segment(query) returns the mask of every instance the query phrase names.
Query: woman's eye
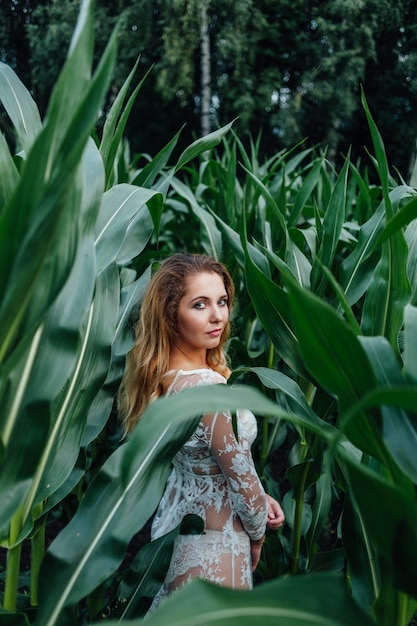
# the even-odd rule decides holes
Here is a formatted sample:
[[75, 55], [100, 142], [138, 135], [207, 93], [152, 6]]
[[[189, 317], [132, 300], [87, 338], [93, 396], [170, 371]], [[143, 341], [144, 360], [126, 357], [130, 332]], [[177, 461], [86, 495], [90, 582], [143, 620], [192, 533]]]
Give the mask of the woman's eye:
[[223, 298], [219, 300], [219, 305], [222, 306], [227, 306], [227, 299]]
[[197, 302], [194, 306], [194, 308], [199, 309], [203, 309], [205, 307], [205, 303], [201, 301], [202, 302]]

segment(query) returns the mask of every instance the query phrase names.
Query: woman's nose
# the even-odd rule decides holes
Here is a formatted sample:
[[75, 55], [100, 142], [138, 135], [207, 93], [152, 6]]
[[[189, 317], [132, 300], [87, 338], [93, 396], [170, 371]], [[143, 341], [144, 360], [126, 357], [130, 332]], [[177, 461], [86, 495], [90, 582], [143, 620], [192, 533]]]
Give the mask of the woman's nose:
[[218, 305], [217, 307], [216, 305], [212, 307], [212, 314], [211, 316], [212, 320], [217, 321], [221, 321], [223, 318], [222, 310]]

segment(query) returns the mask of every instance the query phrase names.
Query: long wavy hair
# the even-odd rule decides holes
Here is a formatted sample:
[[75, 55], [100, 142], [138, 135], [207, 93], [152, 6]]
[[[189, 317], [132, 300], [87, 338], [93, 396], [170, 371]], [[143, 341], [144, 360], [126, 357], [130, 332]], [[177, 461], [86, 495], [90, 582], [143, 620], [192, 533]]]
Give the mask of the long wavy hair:
[[[222, 278], [227, 296], [227, 305], [230, 312], [234, 297], [234, 285], [229, 273], [225, 266], [209, 256], [184, 253], [177, 253], [165, 260], [153, 276], [143, 300], [138, 321], [135, 327], [135, 344], [127, 355], [124, 375], [118, 394], [118, 407], [126, 435], [130, 432], [150, 402], [162, 395], [166, 391], [163, 379], [169, 368], [171, 350], [178, 336], [177, 325], [177, 317], [179, 302], [186, 292], [186, 282], [189, 277], [201, 273], [216, 273]], [[228, 378], [230, 373], [224, 348], [230, 332], [230, 324], [227, 322], [216, 348], [207, 350], [207, 366]]]

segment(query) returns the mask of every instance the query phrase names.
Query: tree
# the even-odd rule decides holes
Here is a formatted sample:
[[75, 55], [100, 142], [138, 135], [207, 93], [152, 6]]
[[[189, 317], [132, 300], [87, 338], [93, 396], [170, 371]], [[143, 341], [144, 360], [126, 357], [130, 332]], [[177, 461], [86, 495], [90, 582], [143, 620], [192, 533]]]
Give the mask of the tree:
[[[308, 144], [326, 146], [328, 159], [336, 165], [351, 146], [354, 158], [360, 154], [364, 143], [370, 146], [370, 138], [360, 102], [360, 86], [363, 86], [393, 164], [406, 176], [415, 150], [417, 93], [413, 78], [417, 69], [416, 38], [417, 10], [412, 0], [401, 0], [393, 6], [388, 0], [323, 0], [319, 5], [305, 0], [151, 0], [97, 0], [96, 23], [98, 51], [102, 48], [116, 19], [120, 19], [118, 64], [112, 86], [113, 95], [120, 89], [119, 76], [126, 76], [140, 54], [139, 76], [153, 68], [142, 89], [143, 96], [136, 105], [127, 130], [133, 154], [139, 150], [154, 153], [186, 123], [178, 149], [187, 145], [194, 135], [202, 134], [237, 117], [235, 128], [243, 139], [247, 133], [257, 136], [262, 130], [262, 150], [269, 155], [305, 139]], [[59, 71], [79, 2], [68, 0], [11, 0], [0, 11], [1, 58], [11, 65], [26, 82], [44, 112], [52, 84]]]

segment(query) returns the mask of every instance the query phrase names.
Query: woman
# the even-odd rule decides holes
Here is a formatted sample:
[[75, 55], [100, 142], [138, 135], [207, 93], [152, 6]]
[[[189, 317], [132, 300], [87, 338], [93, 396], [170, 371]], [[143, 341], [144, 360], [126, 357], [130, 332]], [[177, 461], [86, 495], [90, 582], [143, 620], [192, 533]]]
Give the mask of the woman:
[[[246, 409], [237, 412], [238, 441], [235, 436], [230, 412], [204, 414], [195, 432], [175, 456], [167, 485], [152, 524], [152, 539], [156, 539], [178, 526], [186, 514], [197, 514], [204, 520], [205, 532], [200, 535], [179, 535], [176, 540], [170, 565], [164, 584], [154, 600], [152, 607], [191, 578], [198, 577], [233, 588], [252, 588], [252, 573], [259, 561], [266, 528], [277, 529], [284, 523], [284, 515], [278, 503], [265, 493], [255, 469], [250, 449], [257, 433], [255, 416]], [[173, 395], [186, 388], [215, 384], [225, 384], [230, 374], [223, 347], [229, 336], [229, 315], [234, 295], [234, 287], [230, 275], [224, 266], [208, 256], [177, 253], [165, 261], [154, 275], [142, 304], [134, 348], [129, 354], [119, 397], [119, 404], [127, 432], [131, 431], [148, 404], [161, 395]]]

